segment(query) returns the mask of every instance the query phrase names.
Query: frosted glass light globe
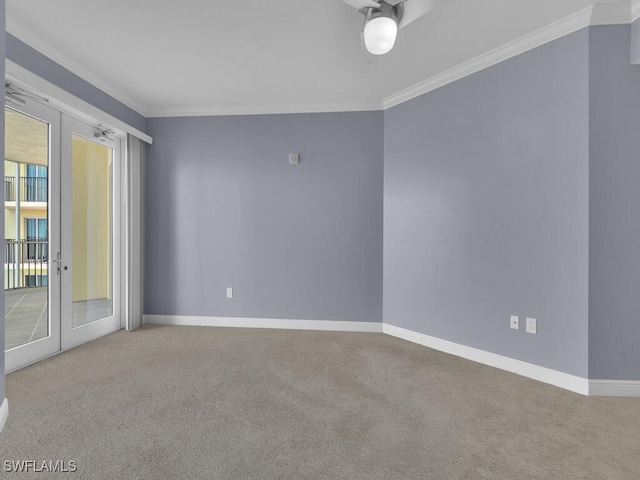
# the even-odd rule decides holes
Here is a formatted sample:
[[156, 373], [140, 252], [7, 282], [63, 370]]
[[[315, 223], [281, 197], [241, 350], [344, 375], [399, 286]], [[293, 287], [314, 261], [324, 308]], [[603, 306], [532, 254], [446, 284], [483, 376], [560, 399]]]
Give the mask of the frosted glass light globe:
[[380, 16], [370, 20], [365, 24], [364, 31], [364, 38], [365, 46], [369, 52], [375, 55], [382, 55], [388, 53], [393, 47], [397, 36], [398, 26], [395, 20], [388, 17]]

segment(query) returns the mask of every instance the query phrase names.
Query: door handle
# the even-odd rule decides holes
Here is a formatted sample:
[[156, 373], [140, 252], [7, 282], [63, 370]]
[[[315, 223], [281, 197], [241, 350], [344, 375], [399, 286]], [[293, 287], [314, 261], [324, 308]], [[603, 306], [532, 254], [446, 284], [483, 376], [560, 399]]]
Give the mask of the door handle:
[[[52, 260], [52, 262], [56, 262], [57, 266], [57, 274], [60, 275], [61, 275], [62, 267], [62, 257], [60, 252], [58, 252], [55, 260]], [[65, 267], [65, 271], [67, 268], [68, 267]]]

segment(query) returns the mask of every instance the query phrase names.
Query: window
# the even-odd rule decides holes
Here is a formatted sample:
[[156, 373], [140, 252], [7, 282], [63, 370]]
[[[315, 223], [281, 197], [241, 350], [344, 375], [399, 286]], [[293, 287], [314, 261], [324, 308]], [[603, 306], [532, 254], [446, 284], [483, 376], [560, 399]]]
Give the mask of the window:
[[27, 260], [47, 260], [48, 256], [48, 227], [46, 218], [25, 218], [26, 226]]
[[24, 287], [31, 287], [48, 286], [48, 278], [46, 274], [40, 274], [36, 275], [30, 274], [24, 276]]
[[37, 202], [47, 202], [48, 198], [47, 186], [48, 180], [48, 168], [44, 166], [28, 164], [26, 166], [26, 176], [24, 179], [24, 201]]

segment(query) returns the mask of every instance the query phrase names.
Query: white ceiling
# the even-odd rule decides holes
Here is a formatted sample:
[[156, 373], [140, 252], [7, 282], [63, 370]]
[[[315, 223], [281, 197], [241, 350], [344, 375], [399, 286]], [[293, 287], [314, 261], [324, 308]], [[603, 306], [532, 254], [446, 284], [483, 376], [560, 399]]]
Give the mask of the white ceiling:
[[394, 51], [369, 63], [359, 43], [363, 17], [341, 0], [108, 0], [7, 0], [7, 31], [146, 116], [360, 110], [380, 109], [384, 98], [592, 5], [611, 0], [443, 0], [433, 11], [401, 30]]

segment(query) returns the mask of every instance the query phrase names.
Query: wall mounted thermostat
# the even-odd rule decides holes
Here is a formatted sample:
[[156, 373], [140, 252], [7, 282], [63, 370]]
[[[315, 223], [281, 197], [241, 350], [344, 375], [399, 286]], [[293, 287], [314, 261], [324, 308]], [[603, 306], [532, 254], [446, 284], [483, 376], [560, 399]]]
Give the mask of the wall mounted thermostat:
[[293, 164], [299, 164], [299, 155], [298, 153], [294, 153], [289, 155], [289, 164], [295, 165]]

